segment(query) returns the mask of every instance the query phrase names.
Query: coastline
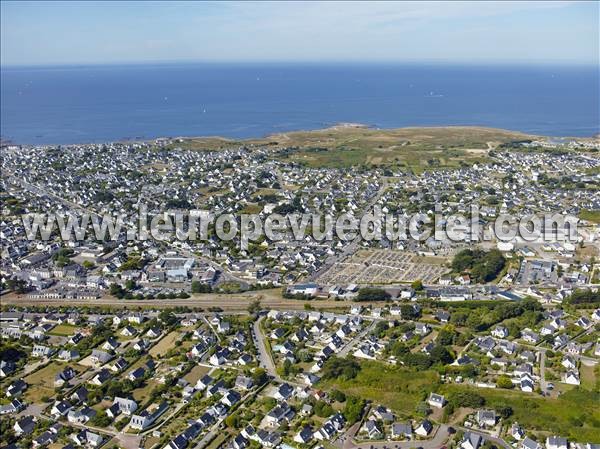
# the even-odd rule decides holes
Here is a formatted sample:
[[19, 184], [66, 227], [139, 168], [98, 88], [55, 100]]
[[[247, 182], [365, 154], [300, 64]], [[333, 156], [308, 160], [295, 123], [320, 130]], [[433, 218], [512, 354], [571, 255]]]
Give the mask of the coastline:
[[271, 133], [261, 136], [253, 136], [245, 138], [237, 138], [220, 135], [183, 135], [130, 138], [126, 137], [115, 140], [84, 141], [75, 143], [21, 143], [8, 139], [0, 138], [0, 146], [40, 147], [90, 145], [117, 143], [121, 144], [150, 143], [162, 141], [220, 141], [224, 144], [256, 144], [265, 143], [291, 135], [303, 133], [316, 135], [320, 133], [331, 132], [351, 132], [357, 130], [363, 130], [382, 134], [407, 131], [469, 131], [478, 132], [482, 131], [512, 135], [517, 138], [547, 141], [551, 140], [576, 141], [600, 141], [600, 134], [589, 136], [552, 136], [528, 133], [516, 130], [476, 125], [413, 126], [387, 128], [358, 122], [342, 122], [320, 128], [292, 129], [275, 133]]

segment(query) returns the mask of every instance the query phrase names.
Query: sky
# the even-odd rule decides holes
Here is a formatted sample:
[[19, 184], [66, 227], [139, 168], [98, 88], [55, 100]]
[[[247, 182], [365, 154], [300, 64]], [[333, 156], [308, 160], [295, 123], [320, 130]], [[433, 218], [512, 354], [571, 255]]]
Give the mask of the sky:
[[251, 62], [391, 62], [512, 63], [527, 64], [545, 63], [599, 65], [599, 1], [571, 2], [518, 1], [486, 2], [340, 2], [125, 2], [30, 2], [1, 0], [0, 61], [1, 66], [165, 62], [188, 61]]

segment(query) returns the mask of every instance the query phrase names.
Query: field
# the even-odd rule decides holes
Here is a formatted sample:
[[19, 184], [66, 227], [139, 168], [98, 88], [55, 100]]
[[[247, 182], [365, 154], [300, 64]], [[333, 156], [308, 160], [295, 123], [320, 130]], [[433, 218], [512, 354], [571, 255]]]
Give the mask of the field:
[[421, 371], [417, 373], [401, 367], [396, 367], [378, 362], [362, 361], [360, 371], [356, 378], [348, 381], [336, 380], [329, 380], [324, 382], [322, 388], [326, 389], [335, 388], [345, 393], [373, 401], [377, 404], [384, 404], [400, 415], [413, 415], [417, 404], [426, 399], [428, 392], [435, 390], [439, 377], [435, 371]]
[[203, 151], [216, 151], [244, 145], [250, 147], [254, 145], [267, 146], [277, 153], [276, 158], [302, 163], [312, 167], [331, 167], [336, 168], [363, 165], [403, 167], [419, 173], [427, 169], [452, 168], [486, 161], [488, 151], [499, 144], [532, 137], [521, 133], [498, 129], [475, 127], [434, 127], [387, 129], [375, 129], [360, 125], [340, 125], [325, 129], [309, 131], [298, 131], [275, 134], [261, 139], [233, 140], [216, 137], [187, 138], [169, 145], [170, 149], [179, 148]]
[[227, 433], [219, 433], [211, 442], [207, 447], [207, 449], [218, 449], [224, 442], [229, 436], [229, 434]]
[[199, 365], [197, 365], [188, 373], [184, 376], [185, 379], [193, 385], [202, 377], [207, 374], [210, 370], [210, 368], [205, 366]]
[[600, 223], [600, 210], [582, 210], [579, 215], [579, 218], [596, 224]]
[[29, 385], [24, 394], [26, 402], [41, 402], [41, 398], [44, 396], [54, 396], [54, 380], [56, 375], [67, 366], [71, 366], [76, 371], [80, 373], [84, 371], [84, 369], [74, 364], [69, 364], [55, 361], [50, 363], [44, 367], [35, 371], [24, 378], [25, 382]]
[[61, 336], [69, 336], [73, 335], [76, 331], [78, 327], [67, 324], [62, 323], [56, 326], [48, 332], [50, 335]]
[[475, 391], [486, 399], [486, 407], [510, 406], [514, 414], [508, 419], [516, 421], [528, 430], [546, 430], [552, 433], [567, 437], [572, 440], [583, 442], [590, 441], [600, 441], [600, 393], [577, 388], [566, 392], [556, 399], [534, 396], [506, 390], [486, 389], [475, 389], [471, 387], [459, 385], [448, 385], [443, 387], [442, 391], [446, 393], [468, 389]]
[[156, 381], [151, 379], [147, 381], [145, 386], [133, 390], [132, 395], [135, 400], [142, 403], [147, 400], [152, 390], [158, 385]]
[[164, 337], [154, 346], [149, 350], [149, 354], [154, 357], [158, 357], [165, 354], [166, 352], [175, 347], [176, 340], [180, 337], [180, 332], [174, 331]]
[[435, 127], [425, 128], [373, 129], [357, 126], [339, 126], [322, 130], [301, 132], [293, 132], [270, 136], [270, 141], [277, 142], [277, 146], [294, 147], [298, 149], [279, 153], [281, 158], [303, 163], [312, 167], [346, 167], [360, 165], [407, 167], [416, 172], [420, 172], [426, 169], [453, 168], [465, 164], [469, 165], [487, 160], [487, 151], [502, 143], [525, 138], [524, 134], [495, 129], [472, 127]]
[[594, 390], [600, 391], [600, 379], [598, 378], [598, 374], [600, 371], [600, 365], [596, 366], [588, 366], [582, 363], [580, 367], [580, 374], [581, 384], [583, 388], [590, 390]]

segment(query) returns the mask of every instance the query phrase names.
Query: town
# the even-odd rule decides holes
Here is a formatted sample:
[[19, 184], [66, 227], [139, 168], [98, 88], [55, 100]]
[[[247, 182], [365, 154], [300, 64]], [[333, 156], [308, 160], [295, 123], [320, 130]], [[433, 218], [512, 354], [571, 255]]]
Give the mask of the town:
[[[5, 146], [2, 151], [1, 296], [0, 436], [2, 447], [212, 449], [280, 448], [285, 449], [491, 449], [597, 449], [600, 442], [600, 215], [600, 144], [544, 141], [507, 141], [493, 143], [473, 160], [456, 164], [430, 157], [410, 166], [395, 161], [357, 165], [353, 159], [330, 162], [327, 148], [255, 144], [200, 149], [187, 139], [158, 139], [154, 141], [60, 146]], [[221, 213], [286, 214], [327, 212], [359, 216], [375, 207], [397, 214], [465, 213], [473, 203], [480, 206], [481, 233], [489, 233], [497, 216], [508, 213], [519, 215], [553, 212], [579, 217], [577, 239], [456, 241], [448, 239], [396, 240], [287, 239], [275, 242], [261, 236], [242, 249], [239, 239], [219, 240], [210, 229], [208, 241], [106, 239], [63, 240], [57, 231], [47, 240], [27, 238], [22, 218], [25, 214], [49, 212], [66, 215], [119, 213], [133, 217], [140, 203], [147, 206], [149, 215], [191, 210]]]

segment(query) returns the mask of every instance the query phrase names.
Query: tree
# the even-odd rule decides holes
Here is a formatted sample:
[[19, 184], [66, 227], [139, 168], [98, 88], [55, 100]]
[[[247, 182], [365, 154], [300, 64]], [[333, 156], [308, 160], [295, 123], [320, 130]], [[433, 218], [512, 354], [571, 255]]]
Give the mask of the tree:
[[254, 299], [256, 300], [251, 301], [249, 305], [248, 306], [248, 313], [252, 315], [259, 313], [261, 309], [261, 303], [259, 299]]
[[455, 407], [462, 407], [477, 408], [482, 407], [485, 403], [485, 398], [477, 393], [469, 391], [458, 391], [450, 394], [448, 401]]
[[349, 380], [356, 377], [360, 370], [360, 366], [353, 358], [339, 358], [332, 355], [324, 364], [322, 370], [322, 379], [332, 379]]
[[499, 388], [508, 389], [512, 389], [514, 386], [511, 380], [508, 376], [504, 375], [502, 375], [497, 378], [496, 382], [496, 386]]
[[421, 370], [425, 370], [429, 368], [433, 363], [432, 359], [428, 356], [422, 353], [412, 353], [408, 352], [403, 358], [404, 363], [409, 366], [417, 368]]
[[198, 280], [194, 280], [191, 284], [191, 292], [194, 293], [210, 293], [212, 290], [209, 284], [202, 283]]
[[258, 386], [264, 384], [268, 379], [267, 373], [266, 373], [265, 369], [261, 368], [256, 368], [253, 373], [252, 377], [254, 384]]
[[233, 428], [237, 428], [239, 427], [240, 419], [238, 413], [234, 413], [230, 415], [225, 419], [225, 423], [228, 427]]
[[457, 333], [452, 325], [447, 325], [440, 330], [436, 339], [436, 343], [440, 345], [446, 346], [450, 346], [454, 344], [455, 339], [457, 335]]
[[330, 398], [337, 402], [338, 402], [342, 403], [346, 401], [346, 397], [344, 393], [336, 389], [333, 389], [329, 394]]
[[413, 305], [407, 304], [402, 304], [400, 307], [401, 315], [402, 319], [406, 320], [410, 320], [418, 318], [420, 315], [420, 311], [417, 310]]
[[496, 412], [504, 419], [506, 419], [510, 417], [513, 413], [513, 409], [509, 406], [501, 405], [496, 408]]
[[439, 363], [444, 365], [452, 363], [455, 360], [452, 354], [445, 346], [437, 345], [431, 350], [430, 355], [431, 359], [434, 364]]
[[379, 301], [391, 299], [391, 295], [384, 290], [385, 289], [370, 287], [366, 287], [359, 289], [358, 294], [356, 300], [359, 301]]
[[121, 299], [125, 297], [126, 292], [121, 285], [114, 283], [110, 285], [109, 289], [109, 293], [113, 296], [118, 297], [116, 298]]
[[499, 250], [493, 249], [487, 252], [480, 249], [465, 249], [456, 254], [453, 259], [451, 266], [455, 272], [460, 272], [469, 271], [473, 279], [478, 282], [490, 282], [499, 274], [504, 267], [506, 262], [505, 258]]
[[342, 413], [346, 421], [351, 424], [357, 421], [361, 418], [362, 412], [366, 403], [364, 399], [353, 396], [347, 397], [345, 408]]
[[419, 279], [412, 282], [411, 287], [416, 291], [422, 291], [424, 288], [422, 280]]
[[175, 325], [178, 321], [177, 317], [169, 310], [164, 310], [159, 313], [158, 318], [161, 322], [168, 326], [172, 326]]
[[315, 414], [320, 417], [325, 418], [326, 418], [334, 414], [334, 411], [332, 407], [327, 403], [323, 401], [317, 401], [315, 404], [313, 409]]

